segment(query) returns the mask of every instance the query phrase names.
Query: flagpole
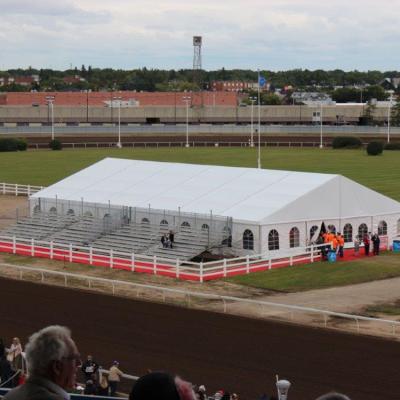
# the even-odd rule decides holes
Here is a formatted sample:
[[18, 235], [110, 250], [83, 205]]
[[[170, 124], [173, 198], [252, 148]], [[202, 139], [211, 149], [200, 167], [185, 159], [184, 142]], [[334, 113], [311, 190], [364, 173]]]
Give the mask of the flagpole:
[[261, 147], [260, 141], [261, 143], [260, 126], [260, 71], [258, 68], [258, 169], [261, 169]]

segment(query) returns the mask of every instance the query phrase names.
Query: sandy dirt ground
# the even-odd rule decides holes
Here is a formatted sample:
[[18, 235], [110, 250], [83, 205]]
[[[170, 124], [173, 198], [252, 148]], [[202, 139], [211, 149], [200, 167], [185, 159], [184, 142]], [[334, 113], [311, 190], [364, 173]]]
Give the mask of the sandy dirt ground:
[[385, 399], [397, 400], [400, 371], [397, 367], [400, 350], [400, 343], [387, 340], [259, 320], [121, 298], [112, 296], [0, 278], [0, 294], [1, 334], [8, 344], [13, 336], [18, 335], [25, 344], [29, 334], [48, 324], [62, 324], [70, 327], [82, 354], [91, 354], [104, 366], [108, 367], [114, 358], [119, 361], [121, 369], [133, 375], [142, 375], [148, 370], [166, 370], [180, 374], [185, 378], [198, 384], [205, 384], [210, 394], [219, 389], [240, 393], [242, 400], [257, 400], [262, 393], [274, 393], [274, 379], [276, 373], [292, 382], [290, 397], [297, 400], [309, 400], [333, 389], [346, 393], [354, 400], [374, 400], [382, 396], [382, 388], [385, 388]]

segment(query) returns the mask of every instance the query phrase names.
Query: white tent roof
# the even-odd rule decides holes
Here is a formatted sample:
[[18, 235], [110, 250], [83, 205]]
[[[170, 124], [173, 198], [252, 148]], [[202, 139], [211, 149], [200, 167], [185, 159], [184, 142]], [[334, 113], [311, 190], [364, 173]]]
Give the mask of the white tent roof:
[[363, 216], [400, 213], [400, 203], [367, 188], [339, 175], [259, 169], [133, 160], [106, 158], [80, 171], [33, 195], [34, 198], [57, 198], [61, 200], [80, 201], [117, 205], [140, 207], [157, 209], [176, 210], [180, 207], [182, 212], [209, 213], [211, 209], [214, 215], [229, 216], [235, 220], [262, 224]]

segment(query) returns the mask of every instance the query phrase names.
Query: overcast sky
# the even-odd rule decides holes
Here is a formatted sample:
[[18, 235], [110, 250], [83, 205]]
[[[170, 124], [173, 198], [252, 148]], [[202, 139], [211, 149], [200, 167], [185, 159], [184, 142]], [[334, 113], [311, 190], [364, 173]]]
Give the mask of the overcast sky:
[[36, 0], [0, 0], [0, 39], [1, 45], [0, 70], [19, 67], [51, 68], [65, 70], [71, 65], [80, 68], [82, 64], [93, 67], [131, 69], [143, 67], [165, 69], [191, 68], [193, 60], [192, 35], [203, 35], [202, 66], [208, 70], [227, 68], [285, 70], [297, 68], [307, 69], [382, 70], [399, 70], [400, 22], [400, 0], [174, 0]]

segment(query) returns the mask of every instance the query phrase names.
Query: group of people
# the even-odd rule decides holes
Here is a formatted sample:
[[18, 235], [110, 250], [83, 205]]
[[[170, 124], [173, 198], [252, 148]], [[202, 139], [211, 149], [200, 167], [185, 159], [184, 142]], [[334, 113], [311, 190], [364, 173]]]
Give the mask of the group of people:
[[[82, 364], [79, 354], [67, 328], [58, 326], [51, 326], [40, 331], [30, 337], [25, 354], [19, 337], [13, 338], [11, 345], [8, 349], [0, 338], [0, 387], [9, 388], [14, 388], [24, 384], [29, 371], [29, 382], [34, 381], [34, 387], [37, 382], [42, 383], [47, 380], [55, 383], [59, 382], [63, 385], [68, 385], [68, 388], [88, 395], [109, 396], [116, 397], [117, 388], [123, 373], [119, 368], [119, 361], [114, 361], [108, 372], [108, 376], [103, 372], [99, 364], [93, 359], [92, 355], [88, 355], [86, 360]], [[74, 376], [80, 367], [85, 384], [83, 388], [75, 384], [75, 377], [66, 375], [74, 370]], [[54, 388], [52, 384], [47, 388], [48, 381], [44, 386], [51, 392]], [[49, 353], [49, 349], [54, 349], [54, 355]], [[64, 359], [72, 362], [64, 364]], [[63, 393], [56, 389], [55, 394]], [[67, 400], [65, 398], [59, 400]]]
[[340, 232], [335, 233], [335, 232], [329, 230], [325, 232], [321, 232], [315, 244], [326, 244], [321, 247], [321, 251], [322, 259], [327, 259], [329, 251], [334, 251], [339, 257], [344, 258], [344, 242], [345, 244], [344, 238]]
[[[112, 396], [116, 394], [117, 385], [111, 382], [118, 382], [123, 373], [119, 369], [119, 363], [115, 361], [110, 369], [108, 383], [112, 389], [109, 393], [90, 390], [96, 386], [95, 381], [101, 369], [90, 354], [84, 363], [81, 362], [80, 354], [68, 328], [61, 326], [55, 325], [44, 328], [30, 336], [25, 353], [28, 369], [28, 375], [26, 381], [9, 391], [3, 400], [70, 400], [69, 392], [76, 389], [76, 372], [80, 368], [86, 379], [86, 389], [85, 394], [110, 395]], [[136, 381], [129, 395], [129, 400], [208, 400], [204, 384], [197, 387], [177, 376], [164, 372], [150, 372]], [[214, 400], [239, 400], [238, 394], [230, 394], [225, 391], [217, 391], [214, 396]], [[331, 393], [320, 397], [316, 400], [351, 400], [346, 396], [336, 393]], [[22, 353], [22, 347], [15, 349], [18, 345], [17, 340], [14, 347], [7, 349], [3, 348], [3, 352], [9, 354], [14, 351]], [[98, 386], [102, 387], [101, 378]], [[270, 400], [274, 398], [265, 396]], [[0, 387], [4, 385], [2, 380]]]
[[163, 248], [173, 248], [174, 238], [174, 233], [171, 229], [168, 233], [164, 233], [161, 237], [161, 241]]
[[380, 249], [380, 239], [379, 235], [375, 232], [376, 233], [372, 234], [369, 232], [361, 236], [357, 235], [354, 240], [354, 254], [358, 256], [360, 248], [361, 242], [364, 246], [364, 251], [366, 256], [369, 256], [371, 243], [372, 242], [373, 251], [373, 255], [379, 255]]

